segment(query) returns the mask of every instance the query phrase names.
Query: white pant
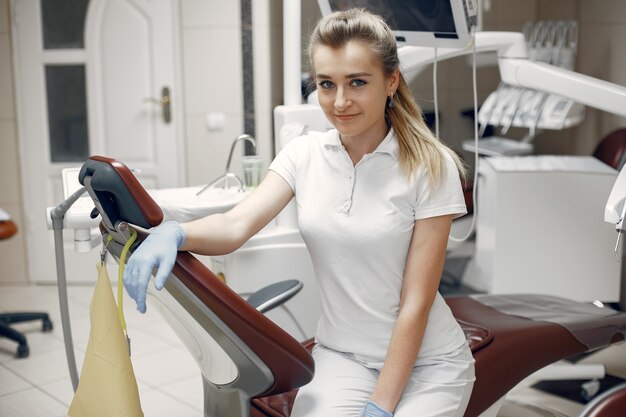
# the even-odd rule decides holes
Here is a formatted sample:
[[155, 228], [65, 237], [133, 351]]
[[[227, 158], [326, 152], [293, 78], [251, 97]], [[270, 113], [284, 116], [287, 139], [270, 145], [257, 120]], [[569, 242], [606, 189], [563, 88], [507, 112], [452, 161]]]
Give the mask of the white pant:
[[[313, 380], [307, 385], [301, 388], [295, 400], [291, 417], [357, 417], [374, 390], [383, 363], [349, 354], [338, 352], [316, 344], [313, 353], [315, 364], [315, 374]], [[464, 345], [450, 354], [435, 357], [419, 358], [407, 383], [404, 392], [394, 413], [395, 417], [461, 417], [467, 407], [474, 381], [474, 360], [468, 346]]]

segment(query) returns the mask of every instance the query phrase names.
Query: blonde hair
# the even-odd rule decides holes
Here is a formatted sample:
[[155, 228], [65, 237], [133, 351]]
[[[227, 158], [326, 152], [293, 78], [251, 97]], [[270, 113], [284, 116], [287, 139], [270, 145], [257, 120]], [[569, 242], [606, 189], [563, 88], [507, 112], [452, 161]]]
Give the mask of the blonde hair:
[[[400, 71], [398, 88], [393, 98], [396, 104], [392, 108], [386, 107], [386, 117], [396, 133], [399, 144], [399, 163], [403, 172], [409, 177], [419, 167], [424, 164], [431, 186], [440, 183], [445, 172], [443, 151], [447, 151], [454, 161], [462, 177], [465, 177], [466, 169], [458, 155], [438, 140], [426, 124], [421, 110], [415, 101], [405, 78]], [[378, 59], [386, 76], [391, 76], [400, 66], [395, 37], [389, 27], [381, 17], [364, 9], [350, 9], [345, 11], [336, 12], [321, 19], [313, 30], [309, 43], [308, 53], [311, 70], [314, 71], [312, 56], [315, 48], [320, 45], [336, 48], [340, 48], [353, 39], [368, 45]]]

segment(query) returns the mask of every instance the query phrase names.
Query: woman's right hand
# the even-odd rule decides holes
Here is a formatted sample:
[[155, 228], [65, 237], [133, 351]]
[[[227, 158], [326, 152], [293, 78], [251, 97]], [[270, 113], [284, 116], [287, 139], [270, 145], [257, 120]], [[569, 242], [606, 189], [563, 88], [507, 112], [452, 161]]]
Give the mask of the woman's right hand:
[[146, 308], [146, 295], [148, 285], [153, 269], [158, 268], [155, 277], [155, 286], [158, 291], [162, 289], [171, 272], [175, 262], [178, 250], [185, 240], [185, 234], [181, 225], [174, 221], [168, 221], [150, 230], [150, 234], [133, 253], [128, 261], [124, 271], [124, 285], [129, 296], [136, 301], [138, 311], [145, 314]]

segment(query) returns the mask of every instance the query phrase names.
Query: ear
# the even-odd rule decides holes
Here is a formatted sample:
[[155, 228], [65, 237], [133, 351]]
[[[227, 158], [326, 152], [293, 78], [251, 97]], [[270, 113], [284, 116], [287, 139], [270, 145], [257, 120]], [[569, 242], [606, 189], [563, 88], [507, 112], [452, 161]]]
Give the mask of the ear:
[[397, 69], [388, 77], [388, 91], [391, 91], [395, 92], [397, 91], [400, 79], [400, 71], [401, 70]]

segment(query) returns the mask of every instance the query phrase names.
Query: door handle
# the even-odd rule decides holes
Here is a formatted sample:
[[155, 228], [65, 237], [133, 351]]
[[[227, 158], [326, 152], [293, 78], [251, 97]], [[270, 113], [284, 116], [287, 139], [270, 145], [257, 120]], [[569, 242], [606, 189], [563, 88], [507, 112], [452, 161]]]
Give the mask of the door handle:
[[162, 115], [164, 123], [169, 124], [171, 121], [171, 106], [170, 91], [169, 87], [163, 87], [161, 91], [161, 98], [159, 99], [150, 97], [143, 101], [147, 102], [161, 105], [162, 111]]

